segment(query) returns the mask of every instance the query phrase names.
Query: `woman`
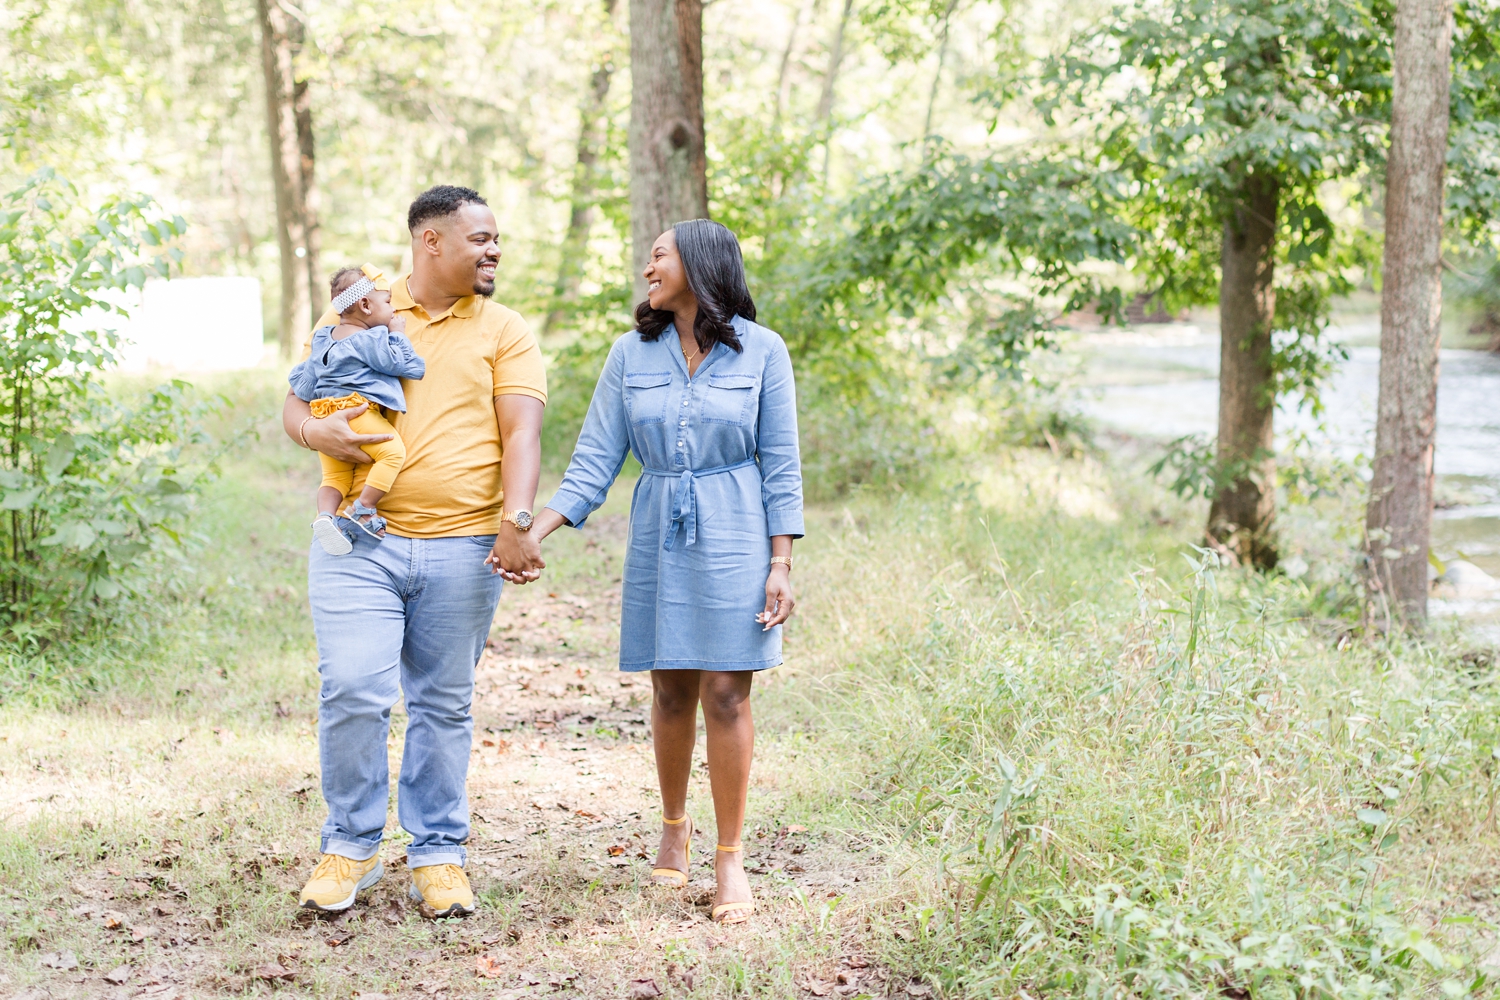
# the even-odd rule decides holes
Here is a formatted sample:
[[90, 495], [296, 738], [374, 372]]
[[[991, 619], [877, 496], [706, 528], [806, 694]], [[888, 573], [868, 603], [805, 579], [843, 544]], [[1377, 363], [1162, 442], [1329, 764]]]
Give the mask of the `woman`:
[[580, 526], [603, 502], [630, 451], [644, 466], [632, 500], [630, 538], [623, 579], [620, 657], [622, 671], [652, 671], [652, 732], [663, 806], [663, 825], [653, 881], [681, 888], [688, 882], [691, 829], [685, 808], [699, 702], [704, 707], [708, 762], [718, 835], [714, 920], [731, 924], [746, 921], [754, 906], [742, 859], [742, 833], [753, 741], [749, 696], [754, 673], [781, 663], [781, 627], [794, 608], [790, 576], [793, 540], [804, 534], [794, 384], [788, 351], [778, 334], [756, 324], [737, 239], [727, 228], [709, 220], [680, 222], [657, 239], [645, 269], [649, 297], [636, 308], [637, 329], [619, 339], [610, 351], [563, 483], [533, 525], [543, 538], [562, 524]]

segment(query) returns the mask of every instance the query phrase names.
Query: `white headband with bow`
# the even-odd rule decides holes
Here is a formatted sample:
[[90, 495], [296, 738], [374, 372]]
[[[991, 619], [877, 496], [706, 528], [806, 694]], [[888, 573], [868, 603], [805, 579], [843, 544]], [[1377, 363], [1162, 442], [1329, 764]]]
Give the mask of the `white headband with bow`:
[[341, 314], [353, 305], [377, 289], [375, 283], [365, 276], [361, 276], [358, 280], [336, 296], [331, 303], [332, 309]]

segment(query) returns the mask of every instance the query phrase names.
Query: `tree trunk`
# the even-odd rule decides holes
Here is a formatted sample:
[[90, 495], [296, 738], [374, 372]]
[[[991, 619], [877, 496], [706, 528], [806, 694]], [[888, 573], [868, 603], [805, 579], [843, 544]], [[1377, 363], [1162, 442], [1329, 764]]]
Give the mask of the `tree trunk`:
[[[543, 333], [553, 331], [565, 320], [569, 307], [576, 303], [587, 260], [587, 245], [596, 214], [596, 192], [598, 184], [598, 161], [605, 142], [605, 112], [614, 69], [612, 54], [606, 50], [595, 67], [580, 110], [580, 126], [572, 188], [569, 224], [562, 243], [558, 274], [554, 288], [554, 304], [545, 321]], [[613, 17], [616, 0], [603, 0], [606, 23]]]
[[823, 133], [824, 151], [822, 171], [823, 183], [827, 184], [831, 161], [832, 113], [836, 94], [836, 85], [844, 53], [844, 42], [846, 29], [854, 8], [854, 0], [844, 0], [830, 55], [829, 64], [816, 113], [816, 119], [821, 125]]
[[655, 239], [675, 222], [708, 216], [702, 70], [702, 0], [630, 0], [630, 39], [632, 88], [629, 136], [632, 256], [637, 300], [645, 297], [645, 281], [641, 275]]
[[301, 19], [275, 0], [257, 0], [273, 185], [275, 195], [282, 292], [280, 314], [280, 341], [283, 352], [289, 356], [296, 352], [307, 326], [316, 320], [323, 299], [318, 262], [318, 233], [314, 209], [316, 198], [314, 179], [315, 148], [307, 81], [296, 79], [296, 64], [304, 43], [305, 29]]
[[1398, 0], [1395, 19], [1391, 145], [1388, 156], [1382, 301], [1381, 359], [1375, 459], [1367, 514], [1368, 586], [1372, 612], [1387, 629], [1395, 619], [1419, 629], [1426, 619], [1441, 308], [1440, 247], [1449, 120], [1450, 53], [1453, 24], [1452, 0]]
[[1274, 178], [1252, 174], [1243, 182], [1224, 226], [1221, 254], [1220, 328], [1222, 332], [1217, 462], [1225, 479], [1212, 501], [1208, 525], [1209, 538], [1231, 551], [1241, 563], [1272, 569], [1278, 560], [1271, 532], [1275, 513], [1275, 466], [1273, 428], [1275, 396], [1271, 335], [1275, 303], [1273, 280], [1279, 185]]
[[[315, 179], [315, 145], [308, 79], [296, 79], [293, 86], [292, 103], [295, 121], [298, 171], [300, 179], [300, 218], [305, 254], [302, 259], [306, 271], [309, 294], [307, 324], [316, 322], [331, 298], [328, 285], [328, 276], [321, 271], [321, 233], [319, 221], [319, 194]], [[295, 21], [293, 63], [302, 50], [304, 25], [290, 16], [288, 21]]]
[[929, 96], [924, 122], [922, 138], [924, 142], [931, 136], [933, 116], [949, 49], [951, 20], [958, 4], [958, 0], [949, 0], [941, 20], [939, 56], [938, 62]]
[[779, 63], [775, 104], [773, 116], [772, 134], [779, 137], [781, 120], [790, 96], [790, 70], [799, 34], [807, 8], [807, 2], [802, 2], [797, 6], [788, 39]]

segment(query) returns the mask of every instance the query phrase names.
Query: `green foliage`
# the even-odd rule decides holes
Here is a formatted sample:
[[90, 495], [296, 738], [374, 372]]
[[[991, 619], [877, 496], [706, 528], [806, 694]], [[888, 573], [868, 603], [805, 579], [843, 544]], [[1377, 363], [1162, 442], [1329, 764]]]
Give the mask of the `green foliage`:
[[1500, 5], [1482, 0], [1455, 4], [1455, 30], [1448, 167], [1447, 211], [1460, 236], [1474, 244], [1500, 246], [1500, 110]]
[[106, 394], [100, 376], [115, 360], [117, 337], [104, 327], [110, 314], [120, 312], [120, 292], [142, 286], [149, 274], [165, 276], [174, 252], [164, 246], [186, 228], [181, 218], [157, 218], [148, 199], [120, 199], [84, 212], [78, 191], [45, 170], [0, 199], [0, 513], [0, 616], [14, 637], [40, 641], [69, 613], [94, 611], [133, 588], [133, 571], [151, 551], [175, 540], [200, 475], [182, 467], [182, 448], [197, 439], [195, 410], [184, 404], [184, 384], [163, 385], [129, 406]]
[[1383, 162], [1389, 96], [1389, 6], [1381, 0], [1316, 0], [1267, 4], [1242, 0], [1177, 0], [1147, 7], [1123, 6], [1045, 66], [1039, 107], [1048, 123], [1083, 133], [1082, 154], [1090, 163], [1128, 180], [1109, 189], [1126, 193], [1111, 208], [1138, 232], [1133, 271], [1171, 309], [1218, 301], [1219, 255], [1225, 222], [1250, 178], [1272, 177], [1279, 190], [1273, 368], [1279, 393], [1298, 392], [1318, 409], [1317, 385], [1343, 353], [1323, 337], [1330, 300], [1346, 293], [1378, 260], [1377, 246], [1366, 234], [1336, 227], [1328, 203], [1332, 181], [1359, 179], [1354, 193], [1375, 189], [1368, 182]]
[[[829, 531], [827, 577], [842, 586], [872, 586], [893, 543], [916, 553], [923, 594], [868, 614], [841, 603], [849, 637], [866, 635], [850, 663], [845, 637], [830, 683], [843, 683], [854, 748], [873, 762], [862, 787], [896, 837], [921, 847], [933, 873], [928, 891], [909, 901], [903, 918], [911, 943], [893, 945], [895, 962], [911, 961], [949, 996], [1365, 997], [1464, 992], [1484, 985], [1456, 940], [1410, 916], [1428, 877], [1432, 842], [1468, 843], [1491, 798], [1496, 699], [1492, 669], [1467, 680], [1437, 648], [1386, 649], [1332, 642], [1302, 621], [1306, 590], [1302, 582], [1220, 569], [1212, 552], [1177, 553], [1149, 538], [1129, 512], [1110, 525], [1066, 516], [1037, 494], [982, 510], [969, 501], [912, 499], [855, 509]], [[1076, 469], [1058, 468], [1064, 488], [1076, 488]]]

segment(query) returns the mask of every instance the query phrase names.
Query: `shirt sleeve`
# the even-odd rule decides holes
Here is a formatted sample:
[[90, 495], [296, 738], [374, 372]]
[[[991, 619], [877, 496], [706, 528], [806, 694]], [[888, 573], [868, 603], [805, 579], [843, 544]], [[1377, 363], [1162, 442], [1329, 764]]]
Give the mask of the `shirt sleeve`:
[[518, 314], [510, 312], [501, 331], [493, 367], [493, 396], [510, 395], [527, 395], [538, 399], [545, 403], [547, 398], [547, 386], [545, 369], [541, 352], [534, 336], [525, 322]]
[[289, 380], [292, 393], [305, 402], [309, 402], [316, 398], [317, 375], [310, 360], [305, 360], [294, 366], [290, 373]]
[[310, 359], [312, 342], [317, 330], [327, 326], [336, 326], [339, 322], [340, 316], [329, 308], [322, 314], [314, 325], [307, 333], [303, 340], [299, 357], [300, 362]]
[[757, 450], [761, 468], [762, 490], [769, 536], [788, 535], [801, 538], [804, 534], [803, 497], [797, 422], [797, 409], [794, 377], [788, 351], [780, 337], [773, 334], [775, 342], [767, 360], [763, 377], [757, 436]]
[[359, 358], [374, 371], [388, 376], [421, 379], [425, 373], [425, 361], [416, 354], [412, 344], [404, 334], [379, 326], [354, 336], [354, 349]]
[[597, 384], [573, 454], [561, 485], [546, 506], [559, 513], [575, 527], [581, 527], [589, 515], [604, 503], [629, 451], [628, 426], [623, 397], [623, 353], [618, 341], [611, 350]]

